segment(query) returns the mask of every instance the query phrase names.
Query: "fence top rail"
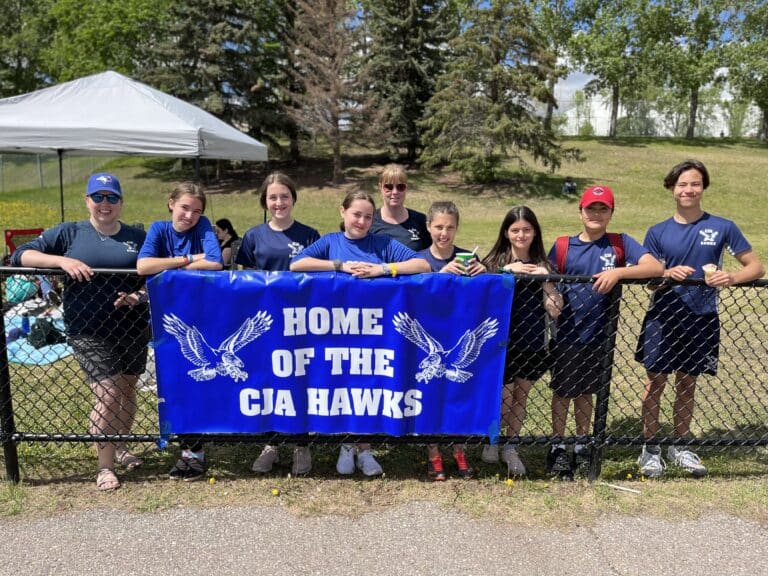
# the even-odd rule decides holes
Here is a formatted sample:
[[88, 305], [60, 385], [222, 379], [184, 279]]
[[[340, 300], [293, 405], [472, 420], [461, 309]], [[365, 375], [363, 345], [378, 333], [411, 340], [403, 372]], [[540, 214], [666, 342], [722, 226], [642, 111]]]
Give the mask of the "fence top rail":
[[[510, 274], [520, 281], [543, 282], [572, 283], [591, 283], [595, 281], [595, 277], [587, 276], [551, 274], [541, 274], [537, 275], [507, 272], [503, 274]], [[627, 285], [670, 286], [680, 285], [687, 286], [700, 286], [705, 285], [704, 279], [687, 279], [679, 282], [670, 278], [660, 277], [647, 279], [621, 279], [618, 284]], [[61, 275], [65, 272], [60, 269], [0, 266], [0, 276], [21, 274], [32, 275]], [[122, 269], [100, 268], [93, 271], [98, 274], [137, 275], [136, 269]], [[749, 282], [737, 284], [731, 287], [768, 287], [768, 279], [759, 279]], [[223, 270], [218, 272], [228, 274], [240, 272], [240, 271]]]

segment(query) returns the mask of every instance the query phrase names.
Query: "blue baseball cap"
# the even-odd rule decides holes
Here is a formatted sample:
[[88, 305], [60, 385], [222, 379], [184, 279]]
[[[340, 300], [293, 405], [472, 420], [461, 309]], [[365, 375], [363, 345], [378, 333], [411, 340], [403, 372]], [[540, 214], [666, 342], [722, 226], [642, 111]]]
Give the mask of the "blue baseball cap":
[[86, 195], [90, 196], [95, 193], [102, 192], [110, 192], [122, 198], [122, 192], [120, 183], [117, 177], [108, 173], [97, 173], [92, 175], [91, 175], [88, 181]]

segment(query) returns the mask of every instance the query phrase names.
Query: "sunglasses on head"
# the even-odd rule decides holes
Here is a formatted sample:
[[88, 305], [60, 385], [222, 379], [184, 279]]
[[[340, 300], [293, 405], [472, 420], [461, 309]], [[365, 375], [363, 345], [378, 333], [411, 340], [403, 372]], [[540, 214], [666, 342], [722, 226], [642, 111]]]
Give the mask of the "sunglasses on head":
[[119, 202], [120, 198], [119, 196], [112, 194], [95, 193], [90, 195], [91, 200], [95, 203], [99, 204], [105, 200], [110, 204], [115, 205]]
[[399, 183], [395, 185], [395, 184], [391, 183], [387, 183], [382, 186], [386, 189], [386, 190], [391, 191], [396, 188], [398, 192], [402, 192], [406, 190], [407, 186], [405, 183]]

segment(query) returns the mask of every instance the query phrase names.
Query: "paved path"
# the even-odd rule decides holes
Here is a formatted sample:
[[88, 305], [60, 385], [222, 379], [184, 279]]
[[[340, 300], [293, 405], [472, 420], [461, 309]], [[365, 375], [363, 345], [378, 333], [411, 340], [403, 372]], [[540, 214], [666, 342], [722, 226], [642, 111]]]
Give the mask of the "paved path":
[[455, 512], [447, 512], [430, 503], [414, 503], [354, 519], [331, 516], [299, 518], [276, 507], [230, 508], [139, 514], [120, 512], [92, 512], [61, 515], [41, 520], [0, 520], [0, 575], [115, 576], [139, 574], [143, 576], [180, 574], [184, 576], [232, 574], [265, 575], [281, 574], [356, 575], [367, 574], [464, 576], [525, 574], [530, 575], [576, 574], [591, 575], [768, 575], [768, 529], [722, 514], [691, 521], [672, 522], [656, 519], [609, 516], [590, 527], [576, 527], [568, 531], [545, 528], [532, 529], [473, 519]]

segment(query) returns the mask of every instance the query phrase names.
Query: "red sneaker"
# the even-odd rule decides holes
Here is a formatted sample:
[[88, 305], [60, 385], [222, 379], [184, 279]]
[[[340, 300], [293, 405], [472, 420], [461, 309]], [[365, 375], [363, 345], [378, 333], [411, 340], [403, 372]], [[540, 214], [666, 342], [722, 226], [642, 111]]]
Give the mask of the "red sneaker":
[[446, 477], [444, 472], [442, 459], [440, 455], [435, 457], [428, 460], [428, 479], [432, 481], [445, 481]]
[[457, 466], [459, 476], [464, 479], [469, 479], [473, 477], [473, 470], [469, 466], [466, 459], [464, 452], [454, 452], [453, 456]]

